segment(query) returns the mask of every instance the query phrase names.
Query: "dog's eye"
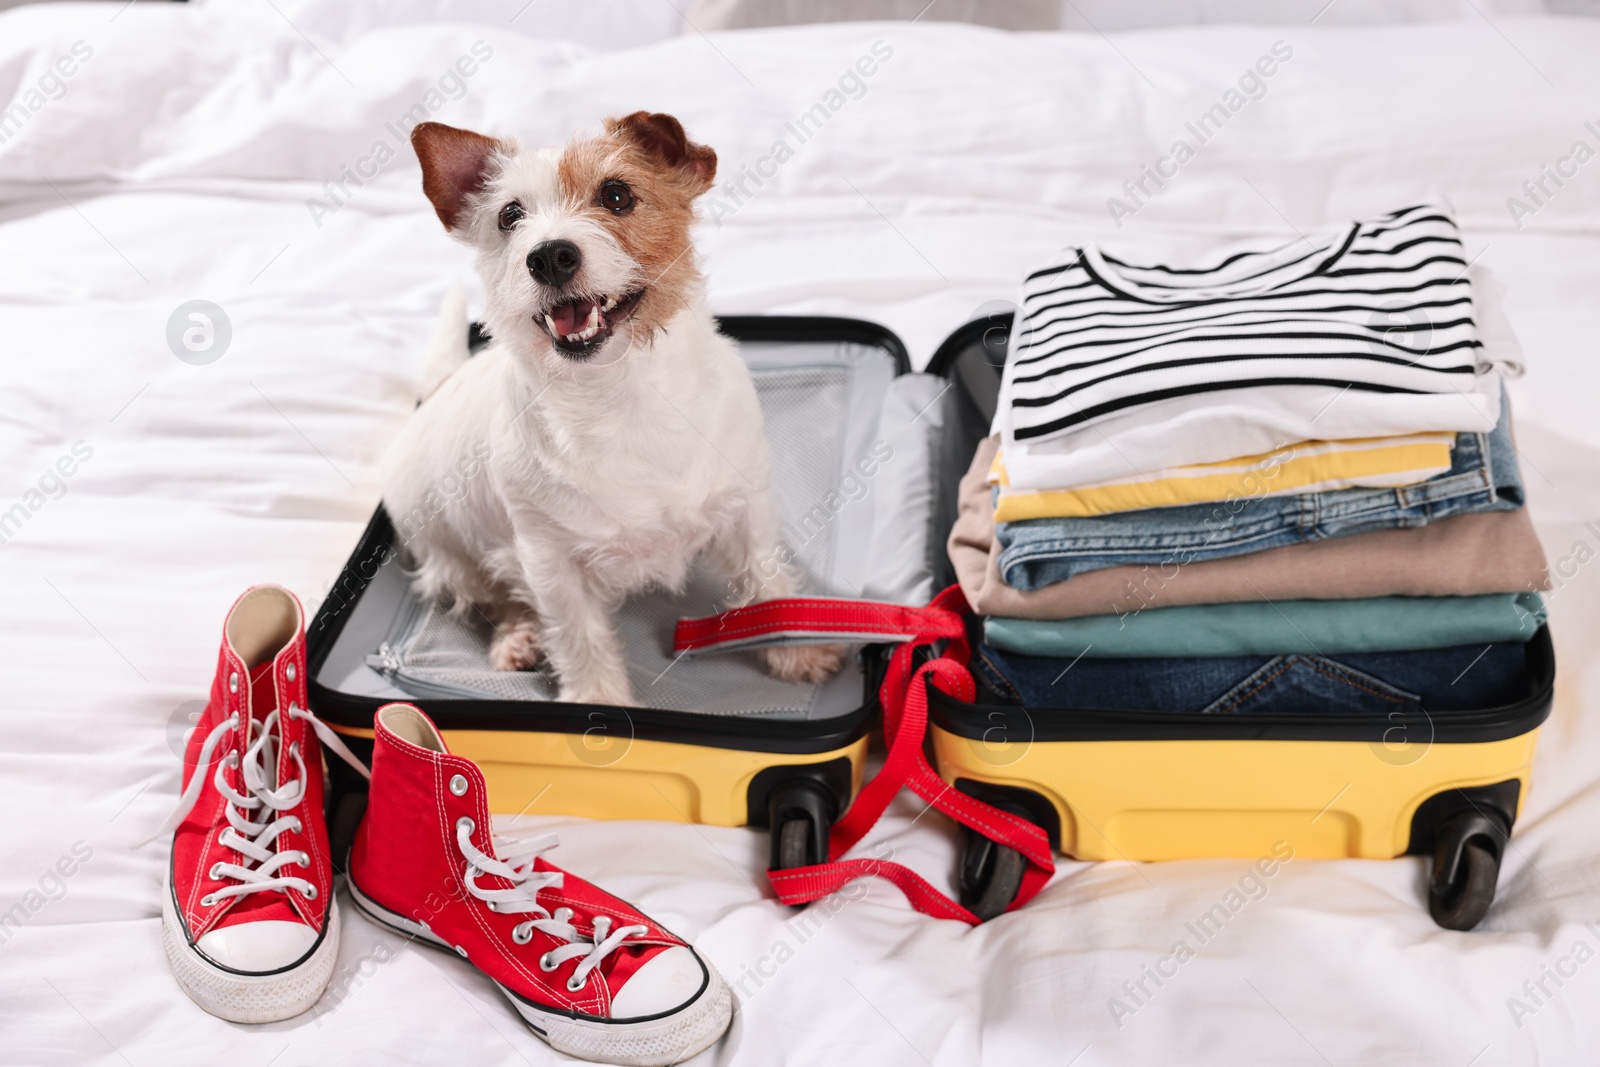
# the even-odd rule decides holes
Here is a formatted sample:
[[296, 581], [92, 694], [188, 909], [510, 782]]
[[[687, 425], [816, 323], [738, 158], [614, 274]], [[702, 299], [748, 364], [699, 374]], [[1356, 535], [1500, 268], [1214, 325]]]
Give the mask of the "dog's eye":
[[628, 211], [635, 204], [635, 199], [628, 185], [620, 181], [612, 180], [604, 183], [601, 187], [599, 193], [599, 201], [601, 205], [615, 214], [620, 215]]
[[498, 219], [499, 229], [503, 232], [509, 232], [524, 217], [525, 213], [520, 203], [512, 202], [507, 204], [501, 209]]

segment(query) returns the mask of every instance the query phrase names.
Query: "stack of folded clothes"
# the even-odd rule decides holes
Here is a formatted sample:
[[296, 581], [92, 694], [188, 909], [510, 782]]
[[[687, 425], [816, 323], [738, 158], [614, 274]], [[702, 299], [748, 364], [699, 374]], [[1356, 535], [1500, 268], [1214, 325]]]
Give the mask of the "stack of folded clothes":
[[1456, 226], [1444, 209], [1425, 204], [1266, 252], [1242, 252], [1202, 269], [1133, 265], [1086, 246], [1028, 277], [992, 430], [963, 481], [950, 555], [970, 605], [984, 618], [984, 640], [975, 667], [992, 694], [1028, 705], [1214, 713], [1373, 712], [1483, 708], [1513, 701], [1524, 684], [1523, 647], [1544, 621], [1545, 559], [1526, 512], [1502, 371], [1520, 372], [1520, 352], [1500, 309], [1499, 285], [1464, 257]]

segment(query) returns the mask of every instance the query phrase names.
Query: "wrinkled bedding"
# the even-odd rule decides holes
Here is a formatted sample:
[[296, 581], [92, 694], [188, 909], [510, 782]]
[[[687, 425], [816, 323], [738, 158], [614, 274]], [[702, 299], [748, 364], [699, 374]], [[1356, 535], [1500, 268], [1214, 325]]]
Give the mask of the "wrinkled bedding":
[[[211, 5], [42, 5], [0, 13], [0, 241], [0, 603], [0, 808], [0, 1063], [550, 1063], [554, 1056], [462, 961], [403, 944], [349, 914], [334, 986], [310, 1015], [268, 1027], [236, 1027], [200, 1013], [167, 974], [157, 916], [165, 846], [135, 847], [177, 799], [181, 732], [209, 684], [222, 612], [246, 584], [280, 580], [316, 605], [378, 500], [377, 462], [415, 402], [422, 351], [444, 292], [472, 272], [423, 199], [403, 128], [421, 117], [552, 144], [607, 115], [645, 108], [675, 112], [722, 160], [698, 236], [715, 311], [858, 315], [895, 329], [921, 364], [947, 333], [985, 307], [1015, 299], [1021, 274], [1070, 240], [1101, 240], [1124, 256], [1183, 261], [1236, 241], [1278, 241], [1440, 195], [1455, 207], [1469, 252], [1502, 278], [1528, 372], [1511, 384], [1530, 506], [1558, 582], [1548, 599], [1560, 667], [1556, 702], [1492, 913], [1474, 933], [1443, 932], [1425, 913], [1423, 861], [1280, 861], [1262, 878], [1253, 860], [1086, 864], [1062, 860], [1054, 882], [1027, 908], [975, 930], [917, 915], [887, 883], [869, 883], [801, 915], [775, 904], [762, 875], [767, 840], [758, 831], [525, 816], [562, 834], [556, 860], [625, 896], [700, 945], [739, 992], [731, 1035], [697, 1062], [735, 1064], [1567, 1064], [1591, 1061], [1600, 1038], [1600, 820], [1600, 421], [1592, 416], [1600, 385], [1600, 22], [1551, 18], [1368, 29], [1214, 27], [1126, 34], [1008, 34], [947, 24], [858, 24], [674, 37], [671, 5], [604, 3], [567, 16], [555, 4], [274, 2]], [[867, 842], [948, 885], [959, 838], [946, 821], [904, 796]], [[222, 309], [228, 343], [209, 363], [183, 347], [181, 306], [199, 299]], [[1231, 918], [1202, 944], [1186, 925], [1222, 901]]]

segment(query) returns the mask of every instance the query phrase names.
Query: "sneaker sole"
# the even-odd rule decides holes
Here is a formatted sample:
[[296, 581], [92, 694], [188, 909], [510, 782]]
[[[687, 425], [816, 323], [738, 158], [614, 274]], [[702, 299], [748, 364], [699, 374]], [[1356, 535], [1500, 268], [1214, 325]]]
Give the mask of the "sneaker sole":
[[[556, 1050], [582, 1059], [628, 1067], [668, 1067], [698, 1054], [717, 1042], [728, 1028], [732, 1014], [731, 994], [716, 968], [701, 958], [710, 979], [697, 997], [671, 1016], [634, 1022], [576, 1018], [557, 1010], [545, 1010], [494, 982], [531, 1029]], [[433, 933], [427, 925], [391, 911], [369, 899], [348, 875], [345, 881], [357, 910], [364, 918], [419, 943], [455, 955], [466, 955]]]
[[164, 886], [162, 914], [163, 944], [172, 973], [187, 995], [206, 1012], [229, 1021], [241, 1023], [264, 1023], [284, 1020], [302, 1014], [315, 1004], [331, 980], [337, 957], [339, 941], [339, 919], [336, 901], [330, 901], [327, 928], [318, 946], [298, 964], [277, 972], [255, 975], [228, 971], [206, 960], [189, 944], [174, 904], [170, 884]]

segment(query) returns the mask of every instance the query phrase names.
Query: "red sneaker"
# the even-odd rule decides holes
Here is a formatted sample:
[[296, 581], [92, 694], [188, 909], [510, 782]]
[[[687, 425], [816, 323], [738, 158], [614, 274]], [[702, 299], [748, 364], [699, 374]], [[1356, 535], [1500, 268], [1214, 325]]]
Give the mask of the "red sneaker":
[[323, 809], [321, 736], [359, 768], [343, 744], [306, 709], [305, 646], [301, 604], [287, 588], [267, 584], [251, 588], [236, 601], [226, 619], [218, 665], [208, 705], [186, 746], [184, 789], [178, 808], [158, 835], [174, 832], [162, 913], [164, 945], [173, 974], [191, 998], [207, 1012], [235, 1022], [256, 1023], [287, 1019], [313, 1006], [330, 979], [337, 954], [338, 925]]
[[407, 936], [460, 954], [497, 984], [526, 1022], [556, 1050], [581, 1058], [637, 1067], [674, 1064], [711, 1046], [728, 1027], [732, 1014], [730, 993], [718, 973], [689, 946], [626, 903], [544, 861], [539, 855], [557, 844], [553, 834], [522, 841], [493, 840], [483, 777], [473, 761], [450, 755], [431, 720], [411, 704], [389, 704], [377, 711], [370, 799], [352, 851], [347, 878], [354, 903], [364, 915]]

